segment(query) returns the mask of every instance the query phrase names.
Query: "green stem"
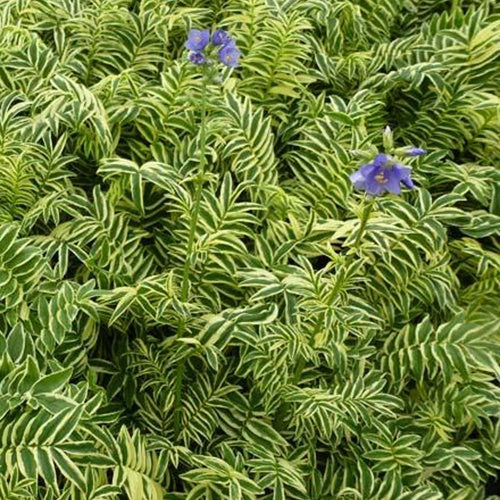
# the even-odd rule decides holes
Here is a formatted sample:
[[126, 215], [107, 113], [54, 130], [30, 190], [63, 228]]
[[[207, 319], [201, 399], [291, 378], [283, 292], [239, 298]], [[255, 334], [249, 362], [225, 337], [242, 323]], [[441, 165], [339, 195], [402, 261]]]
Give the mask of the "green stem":
[[[368, 221], [374, 204], [374, 200], [371, 200], [366, 202], [365, 206], [363, 207], [363, 211], [361, 215], [360, 225], [358, 229], [357, 235], [353, 246], [356, 250], [358, 249]], [[348, 261], [350, 264], [350, 259], [348, 256]], [[351, 254], [350, 258], [353, 255]]]
[[[354, 250], [358, 250], [368, 221], [373, 208], [374, 203], [373, 199], [366, 202], [361, 215], [360, 223], [353, 246]], [[285, 417], [289, 407], [289, 404], [283, 403], [277, 409], [274, 425], [278, 431], [283, 429], [285, 425]], [[292, 379], [292, 384], [296, 385], [300, 380], [301, 376], [306, 364], [306, 359], [302, 356], [300, 356]], [[314, 333], [316, 334], [324, 321], [325, 313], [321, 312], [314, 328]], [[339, 278], [335, 284], [333, 292], [330, 294], [332, 301], [340, 289], [342, 279]], [[345, 263], [348, 266], [352, 260], [355, 254], [355, 251], [347, 256]], [[312, 346], [314, 339], [314, 334], [310, 339], [310, 345]]]
[[[206, 161], [205, 148], [206, 150], [206, 122], [207, 100], [207, 75], [203, 74], [203, 80], [201, 102], [200, 144], [200, 152], [199, 171], [196, 180], [194, 200], [192, 211], [192, 217], [186, 253], [186, 258], [184, 263], [181, 286], [181, 301], [185, 303], [188, 299], [189, 289], [189, 274], [193, 253], [193, 248], [195, 240], [202, 194], [204, 180]], [[182, 403], [182, 388], [185, 365], [185, 358], [181, 358], [178, 362], [176, 370], [175, 391], [174, 424], [174, 435], [176, 439], [180, 432], [181, 425]], [[186, 320], [181, 320], [176, 335], [177, 340], [183, 335], [186, 327]]]
[[345, 280], [349, 266], [360, 247], [361, 241], [368, 221], [374, 205], [374, 199], [366, 201], [361, 214], [360, 223], [353, 246], [354, 251], [348, 254], [343, 267], [339, 272], [333, 289], [329, 294], [327, 302], [329, 305], [333, 303], [333, 301], [339, 292]]
[[200, 154], [199, 173], [196, 184], [191, 225], [189, 235], [185, 262], [183, 272], [181, 290], [181, 299], [184, 303], [188, 298], [189, 286], [189, 274], [194, 242], [196, 233], [204, 179], [206, 160], [205, 152], [206, 144], [206, 82], [204, 81], [202, 93], [201, 106], [200, 142]]

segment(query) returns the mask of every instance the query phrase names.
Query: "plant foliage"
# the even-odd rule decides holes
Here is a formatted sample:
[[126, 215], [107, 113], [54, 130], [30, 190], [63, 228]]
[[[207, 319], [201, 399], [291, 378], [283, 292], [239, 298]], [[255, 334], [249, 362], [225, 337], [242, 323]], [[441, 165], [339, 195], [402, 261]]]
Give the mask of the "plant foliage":
[[[499, 314], [500, 292], [500, 165], [499, 132], [500, 9], [491, 0], [3, 0], [0, 4], [0, 499], [271, 499], [462, 500], [483, 499], [500, 466]], [[378, 200], [358, 242], [364, 199], [353, 191], [349, 176], [360, 164], [355, 152], [382, 148], [381, 131], [390, 123], [397, 145], [415, 144], [428, 150], [427, 156], [409, 159], [417, 189]], [[183, 45], [189, 28], [213, 25], [232, 31], [242, 51], [241, 66], [204, 90], [199, 70], [188, 63]], [[206, 165], [198, 202], [197, 190], [201, 154]], [[204, 91], [209, 99], [202, 116], [200, 104]], [[181, 291], [187, 262], [187, 294]]]

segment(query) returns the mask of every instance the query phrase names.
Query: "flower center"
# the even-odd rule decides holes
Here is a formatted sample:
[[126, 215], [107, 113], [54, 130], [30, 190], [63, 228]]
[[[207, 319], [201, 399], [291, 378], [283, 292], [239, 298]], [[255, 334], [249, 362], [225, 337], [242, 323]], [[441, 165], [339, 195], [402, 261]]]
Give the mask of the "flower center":
[[383, 172], [376, 174], [374, 177], [376, 181], [380, 184], [384, 184], [388, 182], [389, 179], [387, 178]]

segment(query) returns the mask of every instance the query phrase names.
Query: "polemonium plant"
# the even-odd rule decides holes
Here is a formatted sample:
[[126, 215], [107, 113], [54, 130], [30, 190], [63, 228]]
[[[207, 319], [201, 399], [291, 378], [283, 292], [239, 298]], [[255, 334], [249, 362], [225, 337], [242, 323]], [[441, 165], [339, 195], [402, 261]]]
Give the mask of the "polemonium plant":
[[385, 149], [389, 153], [377, 153], [368, 163], [361, 165], [357, 171], [349, 176], [355, 188], [359, 190], [363, 190], [368, 196], [381, 196], [387, 192], [400, 195], [402, 186], [411, 189], [415, 186], [411, 177], [411, 168], [403, 164], [398, 156], [414, 157], [425, 154], [427, 150], [414, 146], [410, 146], [397, 149], [393, 149], [393, 140], [391, 128], [386, 127], [383, 134], [383, 141]]
[[355, 250], [359, 246], [374, 204], [374, 199], [387, 193], [400, 195], [403, 187], [410, 189], [414, 189], [414, 183], [411, 177], [411, 168], [403, 164], [399, 156], [413, 157], [425, 154], [427, 150], [413, 146], [409, 146], [397, 149], [393, 148], [393, 133], [388, 125], [383, 132], [383, 145], [388, 153], [377, 153], [366, 163], [360, 166], [350, 177], [355, 189], [364, 191], [367, 196], [361, 212], [360, 220], [354, 244]]
[[351, 175], [350, 178], [355, 188], [363, 190], [369, 195], [378, 196], [388, 192], [395, 194], [401, 194], [401, 184], [411, 189], [415, 186], [410, 176], [411, 169], [401, 164], [395, 158], [383, 153], [376, 155], [372, 162], [361, 166], [358, 170]]
[[232, 36], [226, 31], [222, 29], [216, 29], [211, 34], [209, 29], [202, 30], [196, 29], [190, 29], [185, 46], [190, 52], [188, 56], [189, 61], [196, 65], [212, 65], [217, 61], [229, 67], [234, 68], [238, 66], [241, 51], [237, 47], [236, 42]]
[[[227, 67], [233, 68], [237, 67], [241, 53], [237, 47], [234, 39], [225, 30], [216, 29], [212, 34], [208, 28], [203, 30], [195, 29], [190, 29], [185, 46], [189, 51], [188, 60], [194, 65], [200, 67], [203, 78], [200, 108], [201, 119], [199, 141], [199, 170], [196, 181], [194, 198], [191, 211], [192, 217], [181, 283], [181, 302], [187, 302], [189, 292], [189, 275], [192, 262], [194, 245], [202, 195], [206, 162], [206, 122], [207, 100], [207, 87], [210, 82], [218, 82], [220, 77], [216, 64], [217, 60]], [[180, 431], [181, 419], [180, 421], [182, 397], [181, 391], [185, 365], [185, 358], [181, 358], [178, 362], [176, 371], [175, 394], [174, 427], [174, 435], [178, 435]], [[176, 337], [181, 338], [185, 329], [185, 323], [181, 322], [178, 326]]]

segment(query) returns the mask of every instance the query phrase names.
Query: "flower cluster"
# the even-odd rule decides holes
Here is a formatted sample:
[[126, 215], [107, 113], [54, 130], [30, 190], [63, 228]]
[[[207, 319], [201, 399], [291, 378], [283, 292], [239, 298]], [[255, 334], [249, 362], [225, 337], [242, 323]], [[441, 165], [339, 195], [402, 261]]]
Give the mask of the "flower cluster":
[[[210, 58], [210, 52], [216, 52], [218, 60], [225, 65], [233, 68], [237, 66], [241, 53], [237, 47], [235, 41], [225, 30], [217, 29], [211, 35], [209, 29], [202, 30], [192, 29], [189, 32], [188, 39], [184, 45], [190, 51], [189, 58], [192, 64], [199, 65], [213, 62]], [[215, 48], [215, 51], [210, 51], [209, 48]]]
[[[368, 194], [374, 196], [378, 196], [388, 192], [395, 194], [401, 194], [401, 184], [411, 189], [414, 185], [410, 175], [412, 169], [402, 164], [394, 157], [388, 154], [382, 153], [378, 153], [370, 162], [362, 166], [350, 176], [355, 188], [363, 190]], [[395, 149], [393, 147], [392, 130], [387, 126], [383, 135], [383, 140], [386, 150], [393, 152], [397, 155], [403, 155], [407, 157], [413, 157], [425, 154], [427, 150], [417, 147], [411, 146]]]
[[409, 188], [413, 188], [414, 184], [410, 177], [410, 168], [401, 165], [394, 162], [393, 158], [388, 155], [382, 153], [376, 155], [372, 162], [362, 166], [350, 176], [355, 188], [364, 190], [367, 194], [374, 195], [381, 195], [387, 191], [396, 194], [401, 193], [400, 182]]

